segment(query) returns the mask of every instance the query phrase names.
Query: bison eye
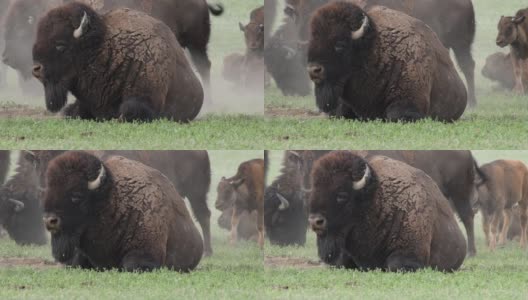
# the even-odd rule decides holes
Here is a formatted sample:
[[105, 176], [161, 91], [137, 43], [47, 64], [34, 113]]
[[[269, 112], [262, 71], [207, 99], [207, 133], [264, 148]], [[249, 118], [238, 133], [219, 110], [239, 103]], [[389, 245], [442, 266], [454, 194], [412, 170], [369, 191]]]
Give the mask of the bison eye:
[[64, 52], [64, 51], [66, 48], [66, 46], [62, 45], [58, 45], [55, 47], [58, 52]]
[[348, 201], [349, 197], [349, 194], [346, 192], [340, 192], [337, 194], [337, 198], [336, 198], [338, 203], [343, 203], [347, 201]]

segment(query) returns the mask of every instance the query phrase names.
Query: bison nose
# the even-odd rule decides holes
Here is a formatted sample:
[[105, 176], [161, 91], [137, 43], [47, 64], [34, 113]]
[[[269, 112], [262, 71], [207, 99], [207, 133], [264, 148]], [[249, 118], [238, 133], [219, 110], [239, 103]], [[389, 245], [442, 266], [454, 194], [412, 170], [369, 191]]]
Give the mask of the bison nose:
[[309, 222], [312, 229], [312, 230], [318, 234], [320, 234], [324, 231], [326, 230], [326, 218], [319, 214], [311, 214], [309, 217]]
[[43, 66], [40, 64], [35, 64], [32, 69], [32, 73], [34, 77], [40, 80], [42, 76], [42, 74]]
[[59, 230], [60, 226], [60, 218], [53, 214], [49, 214], [44, 216], [44, 222], [47, 229], [49, 231], [52, 233], [53, 233]]
[[311, 80], [315, 83], [317, 84], [323, 81], [324, 77], [324, 67], [318, 64], [309, 64], [308, 68], [308, 72]]
[[505, 43], [503, 39], [501, 38], [497, 38], [496, 42], [497, 46], [502, 47], [506, 46], [505, 45]]

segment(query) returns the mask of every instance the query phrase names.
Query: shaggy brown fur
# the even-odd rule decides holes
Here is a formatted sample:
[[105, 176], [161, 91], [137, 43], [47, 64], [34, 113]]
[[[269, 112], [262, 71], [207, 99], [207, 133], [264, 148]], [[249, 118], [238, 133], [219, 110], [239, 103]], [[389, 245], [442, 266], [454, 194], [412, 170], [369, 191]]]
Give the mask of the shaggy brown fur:
[[[481, 166], [481, 170], [485, 173], [488, 178], [487, 182], [479, 187], [479, 199], [480, 207], [483, 218], [483, 227], [490, 250], [495, 250], [496, 246], [505, 244], [513, 213], [512, 209], [518, 203], [519, 209], [521, 225], [521, 234], [520, 243], [523, 248], [526, 247], [527, 238], [528, 212], [528, 169], [521, 161], [503, 160], [497, 160]], [[499, 235], [499, 228], [503, 217], [503, 226]]]
[[[255, 211], [251, 212], [243, 211], [240, 216], [240, 220], [237, 229], [237, 236], [238, 240], [250, 240], [256, 242], [258, 242], [257, 220], [257, 212]], [[222, 228], [231, 231], [231, 221], [233, 213], [233, 207], [230, 207], [222, 212], [218, 219], [218, 225]]]
[[[486, 58], [486, 63], [482, 70], [482, 75], [487, 78], [493, 81], [497, 81], [504, 89], [510, 90], [514, 88], [515, 84], [515, 79], [513, 69], [512, 61], [510, 53], [506, 54], [500, 52], [496, 52]], [[525, 83], [528, 79], [528, 76], [523, 76]]]
[[[467, 103], [467, 96], [465, 88], [450, 58], [447, 50], [441, 43], [434, 32], [425, 24], [400, 12], [379, 6], [373, 8], [366, 13], [355, 5], [343, 2], [336, 2], [324, 6], [316, 11], [311, 21], [311, 39], [309, 44], [308, 57], [310, 76], [316, 85], [316, 103], [321, 110], [335, 116], [350, 118], [412, 121], [427, 117], [442, 121], [453, 121], [458, 119], [464, 111]], [[352, 38], [354, 32], [359, 36]]]
[[217, 199], [215, 205], [217, 209], [223, 211], [231, 207], [234, 207], [231, 222], [231, 243], [235, 244], [237, 240], [237, 230], [240, 219], [240, 214], [244, 211], [252, 212], [257, 210], [257, 230], [259, 234], [258, 241], [259, 246], [263, 249], [264, 239], [264, 222], [263, 218], [264, 210], [264, 201], [263, 197], [264, 191], [264, 159], [254, 159], [240, 164], [236, 175], [227, 179], [223, 176], [217, 187]]
[[502, 16], [498, 24], [498, 34], [496, 42], [499, 47], [503, 47], [510, 46], [510, 51], [515, 77], [515, 84], [514, 91], [520, 94], [526, 94], [526, 89], [524, 82], [523, 75], [528, 69], [528, 9], [520, 9], [514, 17], [506, 17]]
[[[83, 4], [71, 3], [49, 11], [39, 24], [36, 42], [32, 50], [35, 62], [33, 73], [44, 84], [47, 110], [56, 112], [65, 105], [68, 91], [72, 93], [77, 99], [75, 106], [67, 111], [83, 119], [103, 119], [120, 118], [126, 121], [137, 120], [148, 120], [163, 117], [177, 121], [186, 122], [195, 118], [199, 112], [203, 101], [203, 91], [186, 58], [183, 50], [168, 27], [161, 22], [143, 13], [126, 9], [115, 10], [103, 16], [98, 15], [94, 10]], [[81, 29], [78, 39], [74, 35], [85, 15], [89, 25]]]
[[45, 219], [48, 230], [52, 233], [54, 257], [62, 262], [72, 258], [72, 248], [76, 248], [94, 268], [101, 269], [117, 268], [128, 271], [141, 270], [146, 271], [162, 267], [183, 271], [193, 270], [201, 259], [203, 248], [201, 237], [190, 216], [184, 202], [170, 181], [158, 171], [138, 162], [119, 157], [113, 157], [104, 162], [86, 152], [69, 152], [59, 156], [50, 162], [47, 172], [47, 188], [44, 200]]
[[449, 205], [434, 181], [422, 171], [411, 167], [404, 163], [381, 156], [375, 156], [367, 161], [347, 151], [336, 151], [324, 156], [315, 163], [312, 173], [313, 181], [313, 189], [310, 200], [310, 224], [318, 236], [319, 255], [325, 262], [339, 266], [354, 267], [367, 270], [379, 268], [391, 271], [412, 271], [427, 267], [443, 271], [454, 271], [460, 267], [466, 255], [466, 244]]

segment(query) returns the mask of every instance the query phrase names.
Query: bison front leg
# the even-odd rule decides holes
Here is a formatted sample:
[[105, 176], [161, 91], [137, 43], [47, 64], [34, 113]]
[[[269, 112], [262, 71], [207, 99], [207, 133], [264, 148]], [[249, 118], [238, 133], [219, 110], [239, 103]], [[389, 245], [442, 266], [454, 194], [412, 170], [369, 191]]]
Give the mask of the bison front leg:
[[491, 219], [490, 228], [490, 239], [489, 248], [492, 252], [496, 249], [497, 241], [497, 235], [501, 219], [502, 214], [502, 210], [494, 213]]
[[510, 209], [505, 209], [503, 213], [503, 223], [501, 233], [500, 233], [498, 245], [504, 245], [506, 242], [508, 230], [509, 230], [511, 223], [512, 210]]
[[514, 91], [516, 94], [523, 95], [525, 92], [523, 80], [522, 76], [523, 72], [523, 64], [524, 66], [523, 60], [522, 60], [518, 58], [514, 58], [512, 54], [513, 65], [514, 69], [515, 81]]
[[519, 205], [520, 213], [521, 231], [520, 244], [522, 248], [526, 248], [527, 241], [528, 235], [527, 237], [528, 231], [527, 233], [528, 221], [528, 203], [520, 203]]
[[396, 253], [389, 256], [386, 261], [387, 270], [393, 272], [413, 272], [424, 268], [425, 264], [418, 259], [418, 258], [411, 255], [404, 255], [400, 253]]
[[240, 214], [239, 209], [235, 206], [233, 210], [233, 212], [231, 220], [231, 236], [230, 241], [231, 245], [235, 245], [237, 243], [238, 235], [238, 227], [240, 220]]
[[422, 119], [426, 117], [426, 114], [420, 111], [414, 104], [408, 103], [402, 103], [398, 102], [392, 104], [387, 107], [385, 119], [391, 122], [396, 122], [400, 121], [405, 122], [414, 122]]
[[121, 265], [121, 270], [128, 272], [149, 272], [153, 270], [158, 269], [162, 267], [162, 265], [159, 259], [155, 259], [152, 255], [147, 254], [140, 251], [132, 251], [126, 255], [122, 260]]

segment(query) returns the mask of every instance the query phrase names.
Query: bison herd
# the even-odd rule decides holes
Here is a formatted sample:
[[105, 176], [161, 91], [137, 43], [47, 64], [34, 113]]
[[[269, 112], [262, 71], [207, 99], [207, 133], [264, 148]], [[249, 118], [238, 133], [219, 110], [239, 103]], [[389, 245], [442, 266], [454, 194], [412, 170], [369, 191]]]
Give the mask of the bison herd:
[[[475, 91], [475, 63], [471, 51], [477, 24], [472, 0], [351, 0], [347, 1], [325, 0], [286, 0], [283, 13], [284, 19], [266, 43], [264, 54], [267, 71], [285, 96], [296, 95], [305, 96], [311, 93], [310, 79], [314, 85], [313, 91], [317, 108], [330, 116], [364, 120], [380, 119], [390, 121], [413, 121], [424, 118], [447, 122], [458, 120], [467, 108], [477, 106]], [[525, 20], [528, 10], [519, 10], [515, 16], [499, 18], [497, 45], [501, 47], [510, 46], [510, 54], [496, 53], [489, 57], [482, 72], [485, 77], [498, 81], [506, 88], [524, 94], [527, 48], [526, 36], [528, 28]], [[465, 86], [448, 54], [451, 49], [465, 80]]]
[[[71, 267], [100, 270], [115, 269], [127, 271], [148, 271], [163, 267], [180, 271], [190, 271], [198, 265], [202, 257], [213, 255], [210, 226], [211, 213], [207, 204], [207, 194], [210, 188], [212, 169], [207, 151], [41, 151], [21, 151], [17, 162], [15, 174], [2, 183], [0, 190], [0, 225], [17, 244], [24, 245], [32, 244], [43, 245], [51, 238], [51, 251], [56, 261]], [[223, 213], [217, 221], [230, 231], [233, 245], [239, 239], [255, 240], [262, 248], [264, 240], [263, 222], [264, 162], [261, 158], [241, 163], [235, 175], [219, 181], [217, 207]], [[10, 163], [10, 151], [0, 151], [0, 175], [5, 179]], [[183, 199], [188, 200], [191, 209], [202, 229], [202, 236], [194, 223]]]
[[[294, 245], [305, 246], [308, 227], [316, 233], [318, 256], [325, 263], [333, 266], [363, 270], [380, 269], [391, 271], [410, 271], [428, 267], [444, 271], [454, 271], [460, 267], [466, 256], [476, 256], [473, 222], [476, 213], [480, 208], [487, 245], [492, 251], [509, 240], [519, 237], [521, 247], [526, 248], [528, 220], [528, 169], [521, 161], [499, 160], [479, 166], [470, 151], [309, 151], [285, 151], [280, 174], [266, 189], [264, 217], [266, 232], [271, 244], [282, 246]], [[456, 220], [455, 215], [461, 220], [466, 232], [467, 242]]]

